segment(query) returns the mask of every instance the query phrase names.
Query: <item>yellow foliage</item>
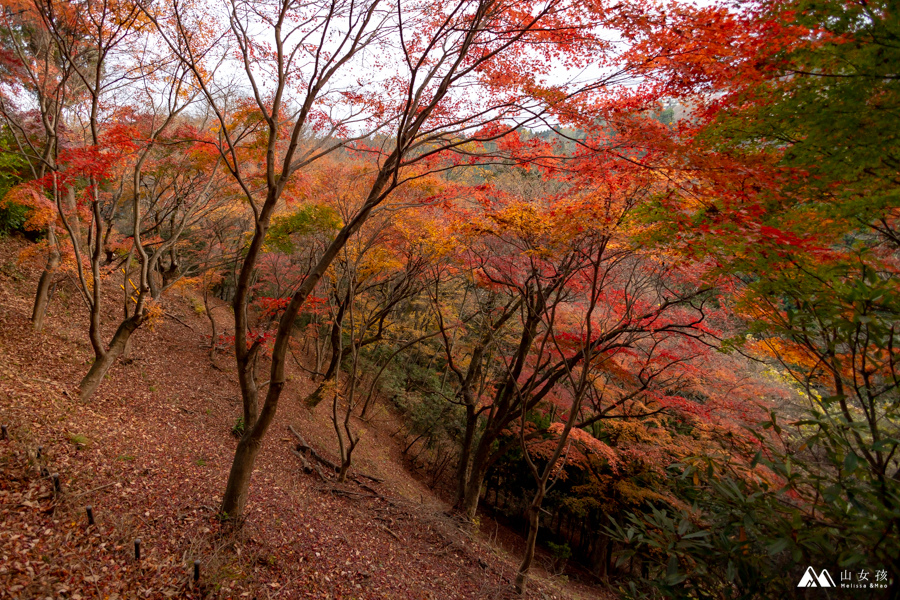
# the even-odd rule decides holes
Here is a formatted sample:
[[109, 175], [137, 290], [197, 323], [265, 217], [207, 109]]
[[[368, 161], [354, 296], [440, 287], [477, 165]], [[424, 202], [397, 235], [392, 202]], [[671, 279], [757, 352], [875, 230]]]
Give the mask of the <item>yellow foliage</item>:
[[809, 352], [809, 350], [797, 343], [782, 338], [770, 337], [752, 341], [747, 344], [748, 349], [764, 356], [777, 358], [788, 364], [799, 366], [809, 369], [813, 368], [819, 360]]
[[153, 330], [158, 323], [162, 320], [165, 315], [165, 312], [162, 306], [157, 302], [151, 299], [147, 304], [144, 313], [145, 321], [150, 329]]

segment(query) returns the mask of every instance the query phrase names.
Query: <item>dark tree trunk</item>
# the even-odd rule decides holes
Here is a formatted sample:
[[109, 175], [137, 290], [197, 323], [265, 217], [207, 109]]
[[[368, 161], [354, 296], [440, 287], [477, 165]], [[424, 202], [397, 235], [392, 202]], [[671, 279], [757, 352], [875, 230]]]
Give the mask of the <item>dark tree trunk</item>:
[[261, 438], [255, 438], [252, 434], [251, 428], [248, 427], [238, 443], [229, 476], [221, 509], [222, 517], [231, 518], [242, 515], [247, 499], [247, 494], [254, 464], [261, 447]]
[[[180, 273], [179, 268], [179, 264], [173, 259], [168, 266], [169, 267], [159, 269], [161, 280], [160, 290], [164, 288], [179, 276]], [[157, 294], [153, 296], [154, 298], [158, 297], [159, 291], [157, 291]]]
[[[278, 401], [285, 383], [282, 377], [270, 382], [262, 410], [257, 414], [257, 389], [253, 380], [243, 381], [242, 389], [246, 429], [237, 445], [221, 507], [222, 515], [230, 519], [241, 518], [246, 504], [251, 476], [255, 462], [261, 448], [263, 439], [276, 414]], [[286, 349], [286, 345], [273, 350], [273, 355], [283, 361]], [[252, 369], [255, 362], [255, 352], [246, 357], [252, 365], [243, 365]], [[241, 379], [245, 379], [249, 372]]]
[[217, 347], [217, 336], [218, 338], [216, 322], [212, 314], [209, 299], [210, 293], [208, 287], [204, 287], [203, 296], [204, 310], [211, 326], [211, 335], [209, 355], [210, 361], [214, 360]]
[[60, 256], [52, 226], [49, 231], [49, 240], [50, 246], [48, 258], [45, 268], [39, 280], [32, 315], [32, 322], [34, 330], [38, 332], [42, 330], [49, 301], [49, 292], [53, 278], [60, 262]]
[[105, 352], [96, 358], [90, 369], [81, 382], [80, 387], [80, 401], [87, 401], [91, 397], [114, 362], [125, 352], [128, 341], [133, 332], [139, 327], [143, 320], [141, 316], [135, 315], [121, 323], [113, 337], [109, 347]]
[[473, 521], [476, 517], [483, 483], [487, 468], [487, 463], [486, 456], [482, 458], [477, 451], [466, 484], [463, 504], [462, 507], [463, 513], [469, 521]]
[[539, 491], [533, 500], [527, 511], [528, 532], [526, 542], [525, 554], [518, 570], [515, 581], [515, 589], [518, 594], [523, 594], [527, 585], [529, 571], [534, 558], [536, 546], [536, 540], [540, 524], [540, 505], [543, 499], [543, 494]]
[[471, 472], [472, 452], [472, 447], [476, 429], [477, 421], [477, 417], [474, 404], [466, 403], [466, 428], [461, 448], [459, 463], [457, 470], [457, 506], [463, 506], [465, 503], [467, 487]]

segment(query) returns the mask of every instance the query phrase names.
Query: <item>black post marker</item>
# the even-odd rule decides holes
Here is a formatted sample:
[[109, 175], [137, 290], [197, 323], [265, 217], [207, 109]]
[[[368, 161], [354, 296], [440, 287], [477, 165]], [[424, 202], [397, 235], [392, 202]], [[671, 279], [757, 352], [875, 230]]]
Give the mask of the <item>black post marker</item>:
[[42, 458], [42, 454], [43, 446], [38, 446], [36, 455], [36, 459], [39, 460]]
[[58, 473], [55, 473], [51, 475], [53, 482], [54, 489], [56, 493], [60, 493], [61, 491], [61, 486]]
[[195, 559], [194, 564], [194, 569], [193, 578], [194, 582], [198, 582], [200, 575], [200, 561]]
[[0, 439], [5, 440], [9, 439], [8, 438], [8, 430], [6, 425], [0, 425]]
[[95, 523], [94, 517], [92, 509], [92, 506], [88, 505], [86, 508], [86, 512], [89, 526], [93, 526]]
[[141, 542], [140, 538], [136, 538], [134, 542], [135, 558], [136, 561], [140, 561], [141, 557], [140, 554], [140, 546]]

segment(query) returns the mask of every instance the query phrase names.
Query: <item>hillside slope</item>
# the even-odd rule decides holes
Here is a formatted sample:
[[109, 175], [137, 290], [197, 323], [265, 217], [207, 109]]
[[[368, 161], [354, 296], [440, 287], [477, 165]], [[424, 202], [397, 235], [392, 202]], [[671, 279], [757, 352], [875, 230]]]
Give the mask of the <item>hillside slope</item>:
[[[448, 507], [403, 469], [398, 449], [387, 432], [392, 417], [383, 409], [369, 424], [357, 423], [364, 436], [355, 457], [355, 467], [382, 480], [381, 484], [364, 479], [342, 486], [302, 472], [287, 425], [293, 425], [318, 450], [328, 455], [334, 444], [326, 405], [311, 414], [297, 400], [310, 391], [310, 381], [298, 374], [293, 375], [254, 471], [244, 527], [236, 531], [215, 519], [236, 442], [230, 432], [240, 411], [240, 396], [230, 355], [220, 355], [214, 368], [205, 349], [206, 320], [175, 294], [164, 302], [168, 317], [135, 333], [130, 361], [117, 364], [90, 403], [81, 404], [74, 392], [92, 357], [86, 334], [86, 312], [72, 285], [62, 280], [57, 287], [44, 331], [35, 335], [28, 320], [37, 273], [17, 262], [18, 253], [29, 243], [16, 238], [0, 240], [0, 422], [8, 426], [9, 438], [0, 444], [0, 598], [500, 598], [509, 595], [517, 559], [447, 517]], [[597, 590], [537, 574], [526, 598], [603, 598]], [[121, 309], [122, 295], [109, 293], [105, 323], [109, 334]], [[195, 585], [191, 575], [195, 559], [200, 561], [200, 580]], [[141, 539], [141, 561], [134, 559], [134, 539]], [[88, 527], [86, 510], [90, 504], [97, 524]], [[51, 476], [58, 472], [61, 491], [55, 493]]]

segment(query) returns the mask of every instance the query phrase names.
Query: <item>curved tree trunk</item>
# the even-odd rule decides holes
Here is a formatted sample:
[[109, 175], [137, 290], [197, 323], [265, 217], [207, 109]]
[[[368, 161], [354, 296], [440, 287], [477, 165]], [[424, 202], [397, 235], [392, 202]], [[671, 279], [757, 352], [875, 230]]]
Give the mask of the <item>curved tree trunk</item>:
[[525, 552], [522, 562], [518, 570], [515, 581], [515, 589], [518, 594], [523, 594], [527, 585], [529, 571], [535, 554], [536, 542], [537, 535], [540, 523], [539, 516], [540, 507], [543, 497], [540, 493], [536, 495], [528, 509], [527, 513], [528, 531]]
[[81, 401], [89, 400], [114, 362], [125, 352], [128, 341], [133, 332], [139, 327], [143, 320], [141, 316], [136, 315], [122, 322], [113, 337], [108, 350], [96, 358], [90, 369], [81, 382], [80, 387], [80, 397]]
[[49, 230], [49, 239], [50, 247], [47, 264], [39, 280], [34, 303], [32, 316], [31, 320], [35, 331], [41, 331], [43, 326], [49, 301], [49, 292], [54, 275], [60, 263], [60, 255], [52, 225]]

